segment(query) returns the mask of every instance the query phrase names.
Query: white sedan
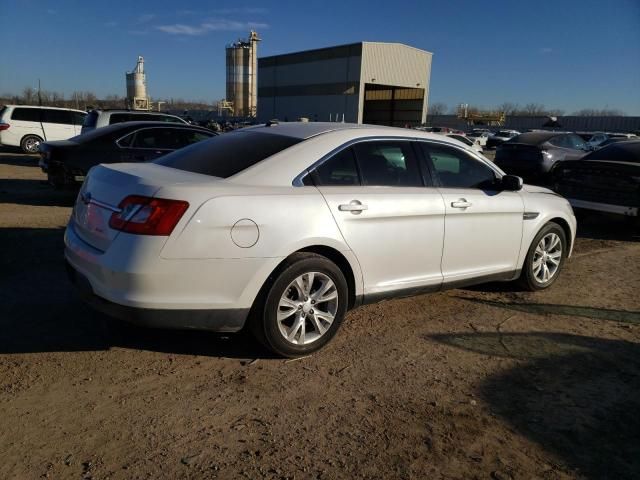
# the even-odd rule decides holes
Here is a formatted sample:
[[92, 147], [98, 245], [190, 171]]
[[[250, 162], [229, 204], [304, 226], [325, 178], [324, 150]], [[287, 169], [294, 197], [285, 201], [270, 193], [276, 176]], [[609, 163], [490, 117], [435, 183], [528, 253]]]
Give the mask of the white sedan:
[[518, 280], [530, 291], [549, 287], [556, 279], [573, 246], [577, 222], [568, 201], [545, 188], [522, 186], [521, 178], [507, 175], [472, 149], [441, 135], [394, 128], [330, 123], [271, 123], [222, 135], [175, 152], [151, 163], [98, 165], [91, 170], [82, 187], [65, 234], [65, 254], [71, 279], [86, 300], [109, 314], [148, 326], [235, 332], [246, 326], [270, 349], [283, 356], [305, 355], [322, 347], [334, 336], [348, 309], [387, 298], [410, 295], [496, 280]]

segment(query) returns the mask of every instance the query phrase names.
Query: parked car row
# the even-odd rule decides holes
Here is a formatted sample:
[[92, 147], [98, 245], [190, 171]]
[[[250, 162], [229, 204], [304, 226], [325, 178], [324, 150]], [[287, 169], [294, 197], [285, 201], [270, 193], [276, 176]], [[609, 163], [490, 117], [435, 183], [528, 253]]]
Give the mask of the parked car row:
[[213, 137], [217, 134], [204, 128], [181, 123], [151, 122], [134, 121], [116, 124], [94, 130], [67, 140], [47, 142], [41, 144], [39, 165], [52, 185], [59, 187], [81, 184], [90, 168], [101, 163], [107, 164], [121, 162], [148, 162], [168, 153], [200, 141]]

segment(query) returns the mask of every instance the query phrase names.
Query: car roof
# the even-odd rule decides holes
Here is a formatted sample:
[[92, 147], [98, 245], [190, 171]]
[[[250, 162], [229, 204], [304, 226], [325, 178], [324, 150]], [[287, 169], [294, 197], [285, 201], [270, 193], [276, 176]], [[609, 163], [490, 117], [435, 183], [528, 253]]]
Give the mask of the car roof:
[[132, 131], [139, 128], [150, 127], [154, 127], [177, 128], [182, 129], [189, 128], [191, 129], [209, 133], [215, 137], [216, 133], [208, 129], [196, 125], [173, 123], [158, 121], [133, 121], [129, 122], [122, 122], [99, 128], [94, 129], [88, 132], [72, 138], [71, 140], [82, 143], [98, 138], [102, 138], [111, 135], [116, 135], [120, 134], [124, 135], [123, 131]]
[[290, 137], [302, 139], [307, 139], [325, 133], [352, 129], [383, 128], [394, 128], [392, 127], [384, 127], [372, 125], [347, 123], [329, 122], [277, 122], [273, 121], [268, 123], [248, 127], [242, 130], [247, 130], [258, 131], [264, 133], [277, 134]]
[[27, 105], [20, 105], [9, 104], [3, 106], [5, 107], [20, 108], [27, 108], [44, 109], [61, 110], [77, 112], [86, 114], [87, 112], [85, 111], [76, 109], [60, 107], [47, 106]]
[[511, 142], [516, 143], [521, 143], [533, 145], [538, 145], [543, 143], [557, 136], [568, 134], [564, 132], [557, 132], [537, 131], [535, 132], [528, 132], [520, 134], [512, 139]]

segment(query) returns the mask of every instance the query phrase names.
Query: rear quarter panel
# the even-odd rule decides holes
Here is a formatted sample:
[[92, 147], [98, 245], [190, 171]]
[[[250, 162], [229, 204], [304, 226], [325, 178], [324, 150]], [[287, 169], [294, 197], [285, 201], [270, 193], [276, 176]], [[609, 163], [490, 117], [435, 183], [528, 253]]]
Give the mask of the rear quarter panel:
[[[167, 259], [250, 259], [257, 258], [270, 259], [248, 284], [243, 295], [249, 297], [255, 296], [275, 267], [285, 258], [298, 250], [317, 245], [330, 247], [342, 253], [348, 261], [353, 271], [356, 282], [356, 296], [362, 292], [362, 281], [359, 264], [344, 240], [322, 196], [315, 187], [224, 188], [210, 199], [202, 192], [195, 192], [186, 198], [184, 189], [178, 186], [163, 188], [156, 193], [157, 197], [186, 199], [194, 205], [201, 204], [195, 209], [187, 212], [188, 218], [181, 221], [166, 243], [160, 257]], [[250, 246], [239, 246], [233, 239], [236, 234], [253, 236], [255, 243]]]

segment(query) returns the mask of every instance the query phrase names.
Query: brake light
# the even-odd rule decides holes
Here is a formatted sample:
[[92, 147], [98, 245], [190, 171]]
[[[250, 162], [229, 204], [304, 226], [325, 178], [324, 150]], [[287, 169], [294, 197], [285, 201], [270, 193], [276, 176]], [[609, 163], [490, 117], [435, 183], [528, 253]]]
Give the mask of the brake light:
[[6, 123], [0, 123], [0, 131], [6, 130], [9, 129], [10, 125]]
[[166, 236], [170, 235], [178, 222], [189, 206], [189, 202], [183, 201], [148, 197], [132, 195], [125, 198], [119, 205], [120, 211], [112, 214], [108, 225], [113, 229], [134, 234]]

